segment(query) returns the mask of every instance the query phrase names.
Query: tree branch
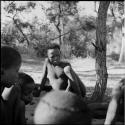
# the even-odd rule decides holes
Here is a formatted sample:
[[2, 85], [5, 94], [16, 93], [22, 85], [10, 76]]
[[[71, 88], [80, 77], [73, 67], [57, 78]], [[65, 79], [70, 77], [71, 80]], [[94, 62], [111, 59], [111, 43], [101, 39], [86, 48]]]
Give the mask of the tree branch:
[[91, 43], [95, 48], [97, 50], [100, 52], [101, 52], [105, 50], [101, 49], [98, 47], [92, 42]]
[[[50, 38], [50, 41], [53, 40], [57, 39], [61, 36], [56, 36], [58, 37]], [[60, 35], [63, 36], [70, 33], [70, 31], [67, 32], [63, 34]], [[83, 26], [82, 28], [76, 29], [75, 30], [77, 31], [83, 29]]]
[[24, 34], [22, 30], [19, 26], [14, 18], [13, 19], [14, 23], [18, 29], [22, 34], [26, 40], [28, 45], [28, 47], [30, 43], [28, 39], [25, 34]]

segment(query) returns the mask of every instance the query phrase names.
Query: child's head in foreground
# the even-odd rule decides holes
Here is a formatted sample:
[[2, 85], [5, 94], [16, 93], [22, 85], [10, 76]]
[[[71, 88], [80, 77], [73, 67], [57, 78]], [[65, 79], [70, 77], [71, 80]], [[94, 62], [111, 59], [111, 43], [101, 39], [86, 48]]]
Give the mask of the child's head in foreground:
[[91, 117], [89, 113], [88, 108], [84, 101], [80, 98], [74, 94], [69, 92], [61, 91], [53, 91], [46, 94], [46, 95], [42, 97], [35, 110], [34, 119], [34, 123], [37, 124], [66, 124], [64, 123], [73, 124], [80, 124], [91, 125]]
[[32, 100], [33, 99], [33, 95], [32, 94], [35, 87], [35, 83], [32, 77], [29, 75], [25, 73], [20, 72], [19, 75], [19, 84], [21, 87], [21, 99], [26, 103], [24, 104], [29, 104]]
[[21, 64], [21, 56], [19, 52], [15, 49], [7, 46], [2, 46], [1, 49], [1, 86], [8, 87], [9, 87], [14, 84], [15, 84], [18, 79], [18, 72], [20, 68]]

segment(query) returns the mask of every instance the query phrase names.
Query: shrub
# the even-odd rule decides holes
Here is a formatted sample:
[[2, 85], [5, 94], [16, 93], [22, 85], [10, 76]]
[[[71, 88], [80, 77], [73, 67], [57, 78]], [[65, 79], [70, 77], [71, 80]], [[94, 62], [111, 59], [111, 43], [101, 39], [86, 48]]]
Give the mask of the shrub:
[[47, 55], [47, 50], [48, 44], [44, 43], [37, 43], [36, 47], [35, 45], [34, 47], [37, 57], [46, 57]]
[[110, 56], [108, 57], [110, 57], [114, 60], [118, 61], [119, 59], [119, 54], [118, 54], [114, 52], [112, 52]]

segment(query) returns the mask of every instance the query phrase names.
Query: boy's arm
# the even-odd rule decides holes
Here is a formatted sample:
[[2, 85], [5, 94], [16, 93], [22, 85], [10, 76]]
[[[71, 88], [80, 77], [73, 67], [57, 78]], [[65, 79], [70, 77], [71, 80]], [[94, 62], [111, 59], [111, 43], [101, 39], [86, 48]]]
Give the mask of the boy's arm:
[[80, 90], [82, 97], [85, 97], [86, 93], [86, 88], [84, 84], [76, 73], [72, 68], [72, 73], [74, 74], [74, 78], [75, 77]]
[[66, 91], [70, 91], [70, 89], [71, 85], [69, 79], [68, 81], [68, 85], [66, 89]]
[[71, 67], [71, 65], [67, 66], [64, 68], [65, 75], [66, 74], [69, 79], [69, 81], [68, 85], [69, 83], [68, 87], [72, 87], [73, 91], [79, 95], [81, 95], [80, 89], [78, 84], [76, 83], [78, 82], [75, 76]]
[[110, 125], [114, 122], [116, 114], [116, 113], [118, 106], [118, 102], [120, 95], [121, 91], [120, 87], [121, 89], [121, 85], [119, 84], [118, 84], [114, 87], [116, 88], [113, 88], [112, 94], [112, 98], [109, 104], [109, 105], [106, 117], [105, 124], [106, 125]]
[[40, 91], [43, 89], [47, 79], [47, 63], [48, 59], [45, 59], [45, 62], [43, 66], [43, 72], [40, 86]]

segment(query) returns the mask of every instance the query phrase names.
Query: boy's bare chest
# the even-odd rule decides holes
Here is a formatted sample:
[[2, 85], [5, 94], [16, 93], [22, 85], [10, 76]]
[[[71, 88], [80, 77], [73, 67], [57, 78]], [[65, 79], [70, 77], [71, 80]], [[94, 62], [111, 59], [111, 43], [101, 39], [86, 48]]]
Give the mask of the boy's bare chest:
[[56, 75], [56, 76], [60, 77], [63, 73], [64, 75], [64, 71], [62, 67], [56, 66], [54, 67], [53, 68]]

